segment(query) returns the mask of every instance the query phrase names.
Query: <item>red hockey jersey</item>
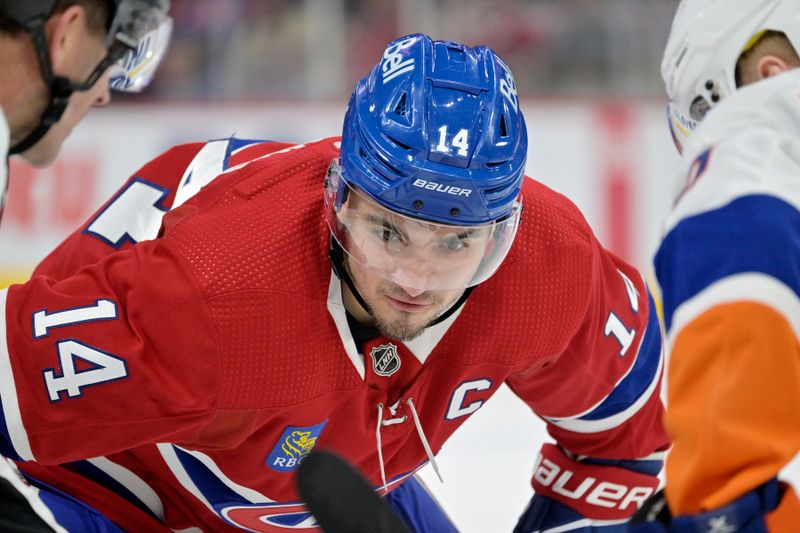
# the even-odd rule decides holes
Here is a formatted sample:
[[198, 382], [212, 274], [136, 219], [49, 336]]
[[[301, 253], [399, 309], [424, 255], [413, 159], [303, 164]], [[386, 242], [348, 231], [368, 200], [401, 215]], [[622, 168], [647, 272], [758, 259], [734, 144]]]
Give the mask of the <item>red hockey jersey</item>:
[[[637, 271], [602, 248], [572, 202], [529, 178], [523, 183], [524, 220], [506, 261], [492, 278], [476, 287], [460, 310], [408, 343], [379, 337], [358, 348], [348, 328], [339, 282], [328, 260], [329, 234], [323, 211], [323, 181], [329, 161], [338, 156], [338, 138], [297, 146], [230, 139], [176, 147], [142, 168], [92, 219], [45, 259], [29, 282], [0, 292], [5, 314], [0, 324], [0, 453], [21, 460], [22, 470], [95, 506], [126, 530], [147, 530], [164, 523], [169, 529], [311, 531], [315, 524], [298, 501], [292, 473], [313, 447], [333, 449], [353, 463], [378, 488], [382, 461], [390, 488], [428, 462], [423, 437], [436, 453], [451, 434], [505, 382], [541, 417], [562, 448], [580, 457], [646, 460], [666, 446], [659, 392], [663, 361], [660, 331], [646, 287]], [[566, 487], [552, 453], [543, 454], [533, 480], [538, 490], [560, 492], [610, 518], [630, 515], [637, 500], [623, 490]], [[374, 365], [393, 365], [389, 357], [403, 364], [403, 371], [385, 377]]]

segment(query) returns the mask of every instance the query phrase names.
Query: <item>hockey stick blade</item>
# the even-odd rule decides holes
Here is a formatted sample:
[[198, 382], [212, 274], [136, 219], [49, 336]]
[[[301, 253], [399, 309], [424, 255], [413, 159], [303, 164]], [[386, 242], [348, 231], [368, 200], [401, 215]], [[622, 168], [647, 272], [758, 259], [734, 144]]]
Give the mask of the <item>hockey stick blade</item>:
[[299, 493], [321, 528], [325, 533], [409, 533], [408, 529], [387, 503], [379, 496], [362, 476], [342, 459], [333, 453], [324, 451], [314, 451], [305, 458], [298, 468], [296, 482]]

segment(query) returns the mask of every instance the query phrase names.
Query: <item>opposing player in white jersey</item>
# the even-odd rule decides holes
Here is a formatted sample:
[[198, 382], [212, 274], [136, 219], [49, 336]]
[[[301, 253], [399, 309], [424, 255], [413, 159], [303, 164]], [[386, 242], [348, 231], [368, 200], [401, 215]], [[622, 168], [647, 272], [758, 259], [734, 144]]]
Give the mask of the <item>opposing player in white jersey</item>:
[[800, 3], [796, 0], [684, 0], [678, 9], [661, 69], [670, 98], [670, 122], [676, 142], [683, 153], [683, 177], [654, 264], [662, 291], [669, 352], [667, 426], [674, 444], [667, 461], [665, 494], [668, 507], [659, 509], [662, 502], [651, 501], [641, 515], [655, 521], [647, 524], [651, 531], [799, 531], [800, 506], [790, 484], [780, 481], [779, 473], [800, 449], [800, 69]]
[[[332, 449], [353, 464], [418, 533], [451, 533], [455, 528], [414, 476], [457, 430], [505, 383], [545, 421], [556, 443], [543, 444], [531, 481], [535, 494], [519, 519], [517, 531], [619, 532], [639, 505], [656, 490], [667, 438], [661, 423], [662, 342], [656, 313], [641, 274], [601, 246], [572, 202], [524, 175], [528, 134], [509, 67], [488, 46], [471, 47], [415, 34], [390, 42], [369, 74], [356, 85], [345, 114], [342, 136], [297, 145], [224, 139], [175, 147], [138, 170], [113, 198], [39, 266], [29, 282], [0, 292], [0, 451], [19, 460], [23, 475], [46, 494], [68, 493], [126, 531], [245, 531], [309, 533], [318, 529], [293, 484], [296, 470], [312, 449]], [[56, 505], [52, 513], [67, 525], [71, 519]]]

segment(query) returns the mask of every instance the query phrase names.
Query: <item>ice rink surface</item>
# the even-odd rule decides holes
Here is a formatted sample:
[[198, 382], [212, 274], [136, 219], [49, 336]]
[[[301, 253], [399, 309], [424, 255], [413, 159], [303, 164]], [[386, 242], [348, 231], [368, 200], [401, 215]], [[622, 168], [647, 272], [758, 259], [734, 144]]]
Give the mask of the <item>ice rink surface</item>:
[[444, 482], [440, 482], [430, 465], [421, 470], [421, 477], [438, 499], [462, 533], [481, 533], [510, 532], [532, 496], [530, 481], [535, 458], [543, 442], [552, 440], [546, 432], [544, 423], [533, 414], [529, 408], [503, 385], [495, 395], [464, 423], [437, 455], [437, 460]]

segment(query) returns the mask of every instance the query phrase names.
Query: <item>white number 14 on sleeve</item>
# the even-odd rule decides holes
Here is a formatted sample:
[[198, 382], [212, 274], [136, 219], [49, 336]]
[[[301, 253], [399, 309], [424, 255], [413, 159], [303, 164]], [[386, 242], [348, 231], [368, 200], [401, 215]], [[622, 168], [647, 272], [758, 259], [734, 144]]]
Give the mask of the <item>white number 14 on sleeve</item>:
[[[66, 392], [68, 397], [72, 398], [81, 396], [83, 387], [89, 386], [125, 378], [128, 374], [125, 360], [87, 345], [75, 339], [57, 341], [58, 361], [58, 368], [43, 369], [43, 375], [49, 398], [53, 402], [61, 400], [61, 392]], [[36, 340], [50, 336], [50, 329], [97, 321], [114, 320], [118, 317], [117, 306], [115, 302], [105, 299], [99, 299], [93, 305], [49, 313], [46, 309], [33, 313], [33, 335]], [[79, 361], [83, 362], [83, 370], [78, 369]]]

